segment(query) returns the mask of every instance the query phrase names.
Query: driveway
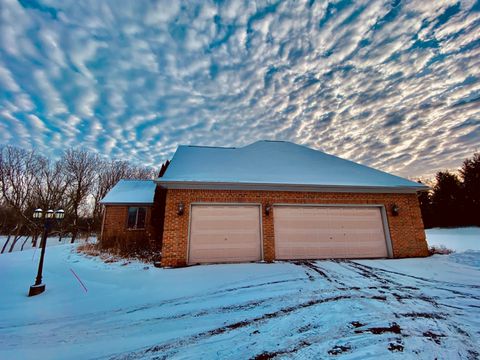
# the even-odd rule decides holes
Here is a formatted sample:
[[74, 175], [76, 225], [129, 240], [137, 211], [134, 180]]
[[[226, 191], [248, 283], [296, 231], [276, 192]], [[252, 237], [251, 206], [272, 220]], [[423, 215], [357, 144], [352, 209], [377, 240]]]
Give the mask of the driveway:
[[[212, 265], [169, 270], [156, 268], [136, 262], [120, 262], [109, 264], [76, 253], [74, 247], [66, 245], [48, 249], [45, 272], [46, 292], [34, 298], [27, 298], [25, 294], [34, 278], [36, 262], [32, 250], [3, 255], [0, 259], [0, 288], [7, 289], [0, 305], [0, 358], [74, 358], [152, 359], [173, 358], [185, 359], [218, 358], [248, 359], [293, 358], [311, 359], [326, 358], [358, 359], [363, 358], [425, 358], [478, 359], [480, 324], [480, 269], [461, 263], [463, 258], [480, 257], [478, 252], [432, 257], [423, 259], [346, 261], [307, 261], [264, 264]], [[86, 287], [86, 292], [71, 271], [77, 274]]]

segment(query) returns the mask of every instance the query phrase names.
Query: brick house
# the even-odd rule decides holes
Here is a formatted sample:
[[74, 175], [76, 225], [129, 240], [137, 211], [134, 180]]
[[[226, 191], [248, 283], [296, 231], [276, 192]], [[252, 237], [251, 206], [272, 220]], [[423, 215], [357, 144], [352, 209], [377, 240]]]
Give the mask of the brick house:
[[[241, 148], [229, 148], [186, 146], [179, 147], [164, 175], [156, 180], [157, 186], [167, 189], [162, 247], [162, 266], [173, 267], [203, 263], [235, 262], [333, 258], [393, 258], [427, 256], [428, 252], [417, 195], [428, 188], [421, 184], [293, 143], [278, 141], [260, 141]], [[126, 221], [128, 206], [121, 210], [107, 209], [103, 230], [105, 234]]]
[[153, 233], [151, 222], [151, 217], [156, 185], [153, 180], [120, 180], [108, 193], [101, 201], [104, 206], [103, 221], [102, 223], [101, 236], [102, 241], [108, 242], [112, 243], [121, 238], [131, 242], [150, 241]]

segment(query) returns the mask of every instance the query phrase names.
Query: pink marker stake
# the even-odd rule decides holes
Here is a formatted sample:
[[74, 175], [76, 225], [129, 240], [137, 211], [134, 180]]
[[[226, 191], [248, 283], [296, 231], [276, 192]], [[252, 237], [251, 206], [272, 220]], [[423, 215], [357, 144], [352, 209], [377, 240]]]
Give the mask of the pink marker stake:
[[73, 270], [73, 269], [70, 268], [70, 270], [75, 277], [79, 282], [83, 288], [86, 293], [88, 292], [88, 290], [84, 284], [81, 280]]

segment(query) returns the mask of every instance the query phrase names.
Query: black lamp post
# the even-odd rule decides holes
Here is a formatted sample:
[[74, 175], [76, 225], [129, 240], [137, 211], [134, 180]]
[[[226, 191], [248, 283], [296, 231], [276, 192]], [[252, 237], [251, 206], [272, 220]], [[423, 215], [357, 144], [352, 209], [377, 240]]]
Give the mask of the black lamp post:
[[59, 210], [55, 211], [51, 210], [46, 211], [45, 216], [42, 209], [36, 209], [33, 214], [33, 219], [39, 221], [44, 220], [44, 230], [42, 236], [40, 245], [41, 247], [41, 253], [37, 275], [34, 286], [33, 284], [30, 288], [28, 296], [34, 296], [39, 294], [45, 291], [45, 284], [42, 284], [42, 279], [43, 265], [46, 246], [46, 242], [49, 232], [56, 221], [61, 222], [64, 217], [64, 210]]

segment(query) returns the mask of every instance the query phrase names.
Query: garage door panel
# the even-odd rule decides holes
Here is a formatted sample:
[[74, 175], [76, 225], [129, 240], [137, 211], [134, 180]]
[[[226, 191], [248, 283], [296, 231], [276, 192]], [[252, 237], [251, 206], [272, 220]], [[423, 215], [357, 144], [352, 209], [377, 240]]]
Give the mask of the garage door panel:
[[192, 205], [189, 251], [189, 263], [241, 262], [250, 261], [257, 261], [261, 259], [260, 213], [259, 206], [241, 205]]
[[[259, 247], [259, 244], [256, 238], [256, 234], [222, 234], [217, 236], [205, 235], [197, 235], [194, 239], [195, 243], [192, 243], [192, 249], [199, 249], [203, 247], [218, 247], [218, 246], [226, 248], [229, 247], [240, 247], [238, 248], [247, 247]], [[254, 240], [249, 239], [253, 238]]]
[[387, 250], [380, 208], [376, 207], [321, 207], [279, 206], [274, 208], [275, 250], [277, 259], [303, 259], [326, 258], [344, 258], [387, 257]]

